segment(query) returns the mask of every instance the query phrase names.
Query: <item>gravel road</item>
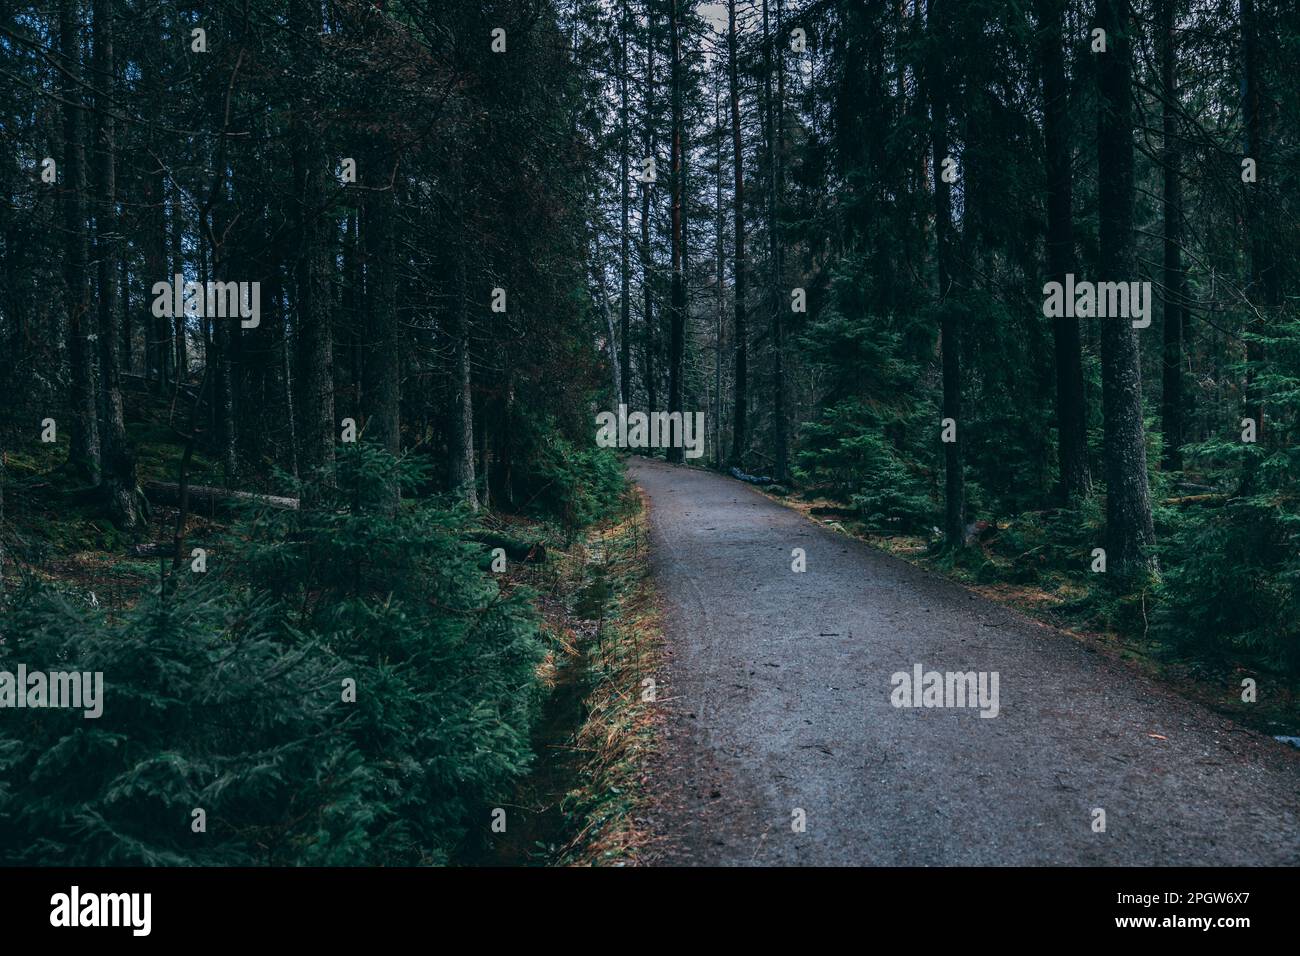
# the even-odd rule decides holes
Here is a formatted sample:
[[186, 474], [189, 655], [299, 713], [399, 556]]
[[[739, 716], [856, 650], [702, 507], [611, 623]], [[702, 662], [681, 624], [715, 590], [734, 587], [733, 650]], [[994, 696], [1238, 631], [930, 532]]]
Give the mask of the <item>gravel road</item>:
[[[941, 578], [818, 525], [736, 480], [634, 457], [628, 470], [650, 498], [653, 571], [665, 610], [667, 670], [659, 693], [667, 714], [650, 825], [660, 838], [652, 860], [665, 864], [748, 865], [1293, 865], [1300, 863], [1300, 753], [1195, 704], [1072, 638]], [[981, 718], [979, 706], [895, 707], [895, 672], [912, 676], [918, 663], [924, 671], [985, 673], [998, 675], [998, 716]], [[791, 570], [795, 547], [806, 551], [807, 571]], [[1097, 808], [1105, 811], [1105, 832], [1093, 832]]]

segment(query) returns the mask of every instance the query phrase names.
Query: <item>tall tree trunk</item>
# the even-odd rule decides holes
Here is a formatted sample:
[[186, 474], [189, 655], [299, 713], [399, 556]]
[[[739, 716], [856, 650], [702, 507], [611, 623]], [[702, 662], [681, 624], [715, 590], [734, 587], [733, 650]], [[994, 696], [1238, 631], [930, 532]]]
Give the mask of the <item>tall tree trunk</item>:
[[[171, 191], [169, 226], [169, 241], [171, 261], [171, 272], [172, 276], [184, 274], [183, 243], [184, 219], [181, 196], [177, 188], [172, 186]], [[186, 331], [186, 316], [183, 308], [173, 316], [174, 332], [174, 358], [177, 382], [182, 383], [187, 380], [189, 371], [189, 358]]]
[[605, 323], [608, 342], [608, 356], [611, 368], [612, 384], [612, 394], [616, 402], [622, 400], [625, 390], [622, 379], [621, 366], [616, 347], [617, 339], [615, 326], [612, 312], [609, 306], [609, 300], [605, 285], [603, 266], [599, 271], [599, 293], [602, 315]]
[[731, 457], [733, 464], [739, 466], [742, 462], [747, 440], [747, 416], [748, 396], [746, 299], [747, 273], [744, 202], [743, 158], [738, 71], [737, 31], [735, 0], [728, 0], [728, 62], [734, 174], [734, 252], [735, 268], [734, 295], [735, 381], [734, 388], [735, 402]]
[[130, 288], [130, 258], [125, 237], [130, 233], [130, 224], [121, 216], [116, 227], [118, 240], [121, 244], [117, 258], [119, 296], [118, 297], [119, 319], [117, 323], [121, 338], [120, 349], [120, 368], [124, 374], [133, 374], [135, 370], [134, 328], [132, 320]]
[[607, 287], [607, 279], [600, 253], [600, 236], [593, 228], [587, 254], [587, 269], [592, 283], [591, 292], [593, 301], [597, 303], [606, 332], [607, 354], [610, 366], [612, 391], [611, 398], [616, 403], [623, 401], [624, 387], [621, 375], [621, 366], [617, 346], [618, 340]]
[[[769, 297], [773, 339], [773, 419], [774, 471], [776, 479], [781, 482], [788, 481], [788, 452], [783, 310], [786, 304], [782, 295], [783, 265], [778, 223], [781, 200], [781, 145], [778, 141], [783, 132], [783, 116], [784, 66], [784, 55], [777, 57], [778, 90], [775, 99], [772, 87], [773, 59], [772, 52], [773, 38], [769, 30], [769, 13], [768, 0], [762, 0], [762, 47], [764, 68], [765, 138], [768, 169], [767, 198], [767, 219], [769, 250]], [[779, 5], [777, 31], [781, 30]]]
[[[1125, 317], [1100, 318], [1104, 417], [1104, 460], [1107, 489], [1106, 536], [1109, 567], [1123, 577], [1149, 565], [1154, 536], [1146, 461], [1139, 346], [1136, 331]], [[1099, 257], [1100, 281], [1134, 281], [1137, 269], [1134, 232], [1134, 171], [1130, 32], [1133, 28], [1129, 0], [1097, 0], [1097, 25], [1106, 31], [1108, 51], [1098, 57], [1099, 110], [1098, 147]]]
[[[224, 482], [228, 488], [238, 479], [238, 461], [236, 451], [236, 419], [233, 353], [235, 332], [231, 328], [238, 328], [237, 319], [205, 316], [212, 328], [212, 350], [206, 361], [216, 362], [214, 412], [216, 417], [217, 435], [219, 441]], [[212, 253], [212, 279], [222, 283], [230, 279], [226, 249], [209, 227], [211, 213], [203, 215], [202, 225], [207, 232]]]
[[[1072, 164], [1069, 143], [1068, 91], [1063, 60], [1063, 0], [1036, 0], [1039, 58], [1044, 106], [1044, 128], [1047, 192], [1047, 255], [1050, 280], [1063, 283], [1075, 266], [1072, 207]], [[1086, 407], [1082, 369], [1080, 333], [1077, 317], [1063, 316], [1052, 320], [1056, 382], [1056, 406], [1059, 442], [1059, 491], [1064, 500], [1092, 492], [1086, 429]]]
[[[401, 378], [400, 329], [397, 312], [397, 283], [394, 240], [394, 189], [396, 159], [390, 143], [377, 134], [364, 174], [371, 191], [365, 194], [362, 233], [365, 267], [365, 332], [366, 342], [361, 406], [367, 437], [393, 456], [400, 454], [400, 382]], [[396, 510], [401, 488], [393, 485], [383, 490], [385, 508]]]
[[280, 319], [278, 328], [282, 392], [281, 400], [289, 435], [288, 452], [289, 471], [297, 481], [300, 477], [299, 444], [297, 436], [297, 413], [294, 396], [296, 386], [289, 331], [289, 285], [293, 278], [277, 264], [278, 313]]
[[[335, 456], [334, 439], [335, 426], [330, 289], [324, 269], [319, 222], [324, 212], [323, 159], [315, 145], [316, 133], [304, 112], [307, 108], [308, 92], [305, 88], [289, 122], [295, 193], [295, 210], [298, 244], [296, 255], [295, 327], [301, 424], [298, 429], [300, 467], [308, 478], [319, 476], [326, 485], [333, 484]], [[306, 0], [290, 0], [290, 25], [296, 60], [304, 76], [311, 76], [316, 62], [320, 22], [319, 9]]]
[[[210, 333], [210, 350], [204, 361], [215, 363], [213, 414], [220, 452], [224, 482], [230, 488], [237, 480], [239, 471], [236, 444], [236, 426], [237, 416], [234, 354], [238, 323], [237, 318], [214, 316], [205, 309], [204, 322]], [[231, 181], [239, 181], [238, 154], [227, 161], [226, 140], [220, 139], [211, 146], [208, 163], [213, 170], [212, 188], [200, 208], [199, 225], [206, 238], [211, 257], [211, 279], [216, 282], [231, 281], [233, 272], [238, 273], [237, 246], [233, 257], [227, 242], [231, 217], [235, 215], [226, 193], [227, 169]], [[212, 102], [220, 86], [214, 85], [208, 100]]]
[[1177, 470], [1182, 468], [1183, 410], [1182, 365], [1185, 283], [1181, 262], [1182, 225], [1181, 158], [1177, 118], [1178, 94], [1176, 79], [1177, 51], [1175, 29], [1177, 0], [1160, 0], [1159, 14], [1161, 86], [1164, 99], [1162, 114], [1162, 153], [1164, 203], [1163, 278], [1164, 295], [1163, 332], [1162, 404], [1163, 460], [1166, 469]]
[[723, 197], [724, 160], [723, 155], [723, 132], [721, 102], [721, 82], [720, 73], [714, 74], [715, 206], [716, 221], [715, 236], [715, 292], [716, 296], [714, 373], [715, 379], [713, 410], [714, 424], [714, 465], [721, 469], [724, 460], [722, 418], [723, 399], [722, 394], [723, 315], [725, 302], [724, 279], [725, 260], [724, 247], [725, 211]]
[[[657, 348], [656, 323], [653, 307], [653, 248], [651, 242], [650, 219], [652, 210], [651, 193], [654, 183], [642, 183], [641, 231], [644, 307], [644, 373], [647, 396], [647, 410], [652, 412], [658, 409], [657, 374], [655, 356]], [[654, 126], [654, 73], [655, 55], [653, 5], [647, 4], [647, 59], [645, 104], [644, 157], [653, 157], [655, 145]]]
[[86, 162], [82, 107], [80, 17], [78, 0], [61, 0], [59, 8], [59, 28], [62, 65], [61, 94], [63, 98], [64, 154], [61, 174], [64, 239], [64, 272], [68, 318], [68, 344], [71, 379], [70, 385], [71, 415], [69, 465], [75, 473], [95, 484], [99, 483], [101, 471], [101, 449], [98, 424], [95, 369], [92, 361], [90, 299], [87, 271], [89, 258], [85, 208]]
[[[672, 191], [671, 224], [671, 314], [669, 360], [669, 413], [682, 413], [682, 405], [686, 296], [683, 269], [683, 111], [678, 0], [670, 0], [671, 83], [672, 113], [671, 168]], [[667, 450], [668, 462], [682, 462], [684, 450], [675, 442]]]
[[632, 160], [630, 152], [629, 67], [629, 15], [628, 0], [621, 0], [620, 30], [620, 66], [619, 85], [621, 104], [620, 146], [621, 150], [620, 177], [621, 202], [620, 269], [619, 379], [621, 389], [620, 398], [623, 404], [631, 405], [630, 291], [630, 167]]
[[[145, 208], [142, 217], [147, 232], [143, 243], [145, 279], [141, 286], [147, 292], [159, 281], [173, 282], [175, 273], [169, 258], [169, 208], [167, 166], [163, 158], [167, 150], [166, 134], [151, 126], [146, 134], [148, 148], [143, 158], [146, 167], [142, 174]], [[173, 322], [183, 322], [183, 317], [154, 316], [151, 309], [147, 309], [144, 320], [147, 337], [145, 352], [146, 374], [153, 376], [158, 395], [165, 395], [169, 384], [184, 375], [178, 363], [173, 328]], [[160, 56], [142, 56], [140, 64], [145, 88], [150, 90], [148, 105], [157, 117], [163, 115], [167, 94], [167, 83]], [[168, 29], [168, 13], [159, 7], [146, 20], [149, 39], [161, 52]]]
[[457, 252], [457, 280], [456, 311], [450, 331], [453, 338], [453, 384], [449, 423], [449, 485], [474, 511], [478, 510], [476, 485], [471, 362], [469, 343], [469, 321], [465, 298], [468, 280], [464, 249]]
[[99, 193], [95, 219], [98, 281], [98, 339], [100, 363], [100, 385], [102, 396], [103, 488], [110, 517], [120, 529], [133, 530], [140, 522], [137, 504], [139, 498], [134, 459], [127, 442], [120, 378], [120, 358], [121, 322], [118, 310], [118, 281], [116, 257], [119, 253], [116, 208], [116, 157], [114, 119], [111, 113], [116, 74], [111, 0], [93, 0], [93, 59], [95, 86], [97, 166], [96, 187]]
[[930, 55], [927, 83], [931, 102], [932, 139], [934, 182], [938, 288], [940, 311], [940, 338], [942, 377], [942, 417], [956, 424], [953, 442], [943, 442], [945, 486], [945, 543], [950, 549], [963, 547], [965, 523], [964, 482], [961, 447], [964, 428], [961, 421], [960, 318], [949, 300], [955, 280], [956, 266], [953, 251], [951, 185], [943, 178], [943, 160], [948, 156], [948, 88], [940, 40], [944, 30], [940, 0], [930, 0], [928, 12]]
[[[155, 282], [172, 280], [168, 273], [167, 228], [164, 170], [160, 162], [150, 156], [151, 168], [145, 172], [144, 181], [145, 217], [148, 227], [144, 250], [145, 262], [145, 290], [151, 289]], [[167, 316], [154, 317], [150, 308], [146, 322], [147, 338], [145, 352], [146, 374], [157, 383], [160, 390], [171, 381], [174, 353], [171, 347], [172, 335]]]
[[[1272, 173], [1263, 156], [1263, 100], [1260, 75], [1258, 0], [1239, 0], [1243, 43], [1243, 110], [1246, 127], [1245, 154], [1255, 161], [1257, 170], [1263, 170], [1257, 182], [1244, 185], [1247, 193], [1245, 202], [1250, 260], [1250, 301], [1256, 309], [1270, 311], [1281, 302], [1279, 278], [1273, 256], [1272, 243], [1267, 226], [1268, 206], [1262, 199], [1265, 184]], [[1258, 440], [1264, 443], [1271, 428], [1266, 427], [1263, 396], [1256, 376], [1265, 358], [1261, 342], [1246, 339], [1246, 415], [1256, 421]], [[1263, 330], [1266, 321], [1257, 313], [1245, 324], [1248, 332], [1258, 334]]]
[[[366, 343], [370, 332], [366, 312], [368, 301], [362, 302], [365, 293], [361, 217], [366, 201], [364, 197], [347, 214], [341, 246], [341, 269], [342, 277], [339, 300], [340, 325], [347, 330], [342, 348], [347, 360], [348, 388], [349, 398], [346, 411], [363, 423], [368, 415], [363, 411]], [[345, 414], [336, 396], [336, 414]]]

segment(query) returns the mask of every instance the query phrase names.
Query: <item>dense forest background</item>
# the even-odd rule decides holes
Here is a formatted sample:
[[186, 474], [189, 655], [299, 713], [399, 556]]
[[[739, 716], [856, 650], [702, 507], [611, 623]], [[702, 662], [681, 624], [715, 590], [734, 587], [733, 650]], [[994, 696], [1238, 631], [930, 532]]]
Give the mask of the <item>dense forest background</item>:
[[[706, 413], [708, 464], [839, 509], [862, 532], [916, 547], [958, 574], [1031, 589], [1076, 623], [1134, 633], [1213, 666], [1248, 659], [1293, 681], [1300, 672], [1300, 274], [1299, 8], [1283, 0], [534, 0], [51, 1], [11, 5], [0, 18], [0, 567], [6, 620], [0, 661], [75, 662], [113, 675], [124, 699], [110, 727], [46, 719], [0, 735], [0, 857], [133, 862], [444, 862], [488, 799], [528, 769], [544, 637], [527, 591], [499, 585], [481, 552], [518, 518], [549, 523], [565, 541], [622, 507], [618, 459], [594, 445], [593, 414], [616, 407]], [[1152, 321], [1044, 317], [1045, 283], [1067, 277], [1152, 284]], [[259, 283], [259, 321], [156, 312], [154, 285], [182, 281]], [[164, 558], [91, 606], [51, 569], [82, 551]], [[346, 677], [391, 691], [342, 719], [312, 690]], [[234, 824], [203, 844], [153, 824], [201, 805]], [[230, 524], [202, 525], [235, 490], [251, 494]], [[194, 544], [216, 544], [213, 571], [190, 574]]]

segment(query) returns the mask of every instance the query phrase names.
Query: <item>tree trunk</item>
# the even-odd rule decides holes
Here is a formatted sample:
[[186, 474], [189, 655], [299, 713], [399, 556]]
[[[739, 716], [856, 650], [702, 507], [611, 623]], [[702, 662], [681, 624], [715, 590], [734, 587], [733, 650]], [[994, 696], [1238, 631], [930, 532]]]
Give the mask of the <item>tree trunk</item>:
[[[366, 355], [366, 344], [370, 331], [366, 311], [370, 300], [362, 301], [366, 284], [364, 277], [361, 216], [368, 197], [363, 196], [347, 213], [340, 253], [341, 263], [341, 287], [339, 293], [339, 305], [341, 324], [346, 330], [341, 348], [346, 358], [348, 381], [346, 389], [348, 396], [346, 407], [342, 407], [336, 393], [336, 414], [348, 414], [364, 423], [367, 416], [363, 410]], [[373, 154], [363, 159], [364, 169], [369, 169]]]
[[723, 133], [720, 89], [721, 85], [720, 74], [714, 74], [715, 196], [716, 227], [715, 232], [715, 284], [716, 304], [715, 315], [714, 370], [715, 380], [713, 409], [714, 445], [714, 466], [721, 469], [724, 460], [722, 421], [722, 366], [723, 318], [725, 298], [724, 283], [724, 245], [725, 211], [723, 197], [724, 160], [723, 155]]
[[211, 513], [235, 511], [241, 503], [254, 503], [278, 509], [297, 509], [300, 503], [297, 498], [186, 484], [184, 489], [177, 483], [150, 480], [145, 482], [143, 490], [151, 502], [170, 505], [178, 505], [186, 494], [190, 502], [200, 505]]
[[[144, 174], [145, 221], [149, 224], [144, 244], [146, 278], [143, 287], [149, 291], [155, 282], [169, 281], [168, 266], [166, 197], [166, 187], [163, 165], [150, 155], [148, 161], [152, 167]], [[146, 376], [156, 383], [160, 392], [171, 380], [173, 362], [172, 335], [167, 316], [155, 317], [149, 308], [145, 324], [147, 338], [145, 350]]]
[[116, 158], [114, 121], [111, 111], [115, 85], [115, 62], [111, 0], [93, 0], [93, 59], [96, 94], [95, 98], [97, 162], [96, 186], [99, 194], [95, 218], [98, 291], [98, 337], [102, 402], [103, 488], [110, 518], [122, 530], [133, 530], [140, 522], [137, 504], [139, 495], [134, 460], [127, 442], [120, 378], [120, 357], [121, 321], [118, 309], [118, 282], [116, 257], [118, 253], [116, 202]]
[[[1267, 230], [1268, 205], [1261, 198], [1269, 172], [1264, 172], [1255, 183], [1243, 184], [1247, 193], [1245, 203], [1250, 255], [1250, 300], [1257, 310], [1271, 310], [1281, 303], [1279, 278], [1273, 256], [1273, 244]], [[1269, 168], [1263, 156], [1263, 137], [1262, 94], [1259, 63], [1259, 16], [1256, 0], [1239, 0], [1243, 42], [1243, 110], [1246, 126], [1245, 155], [1255, 160], [1258, 171]], [[1265, 358], [1261, 342], [1249, 339], [1246, 343], [1246, 415], [1256, 421], [1258, 441], [1264, 443], [1271, 428], [1266, 427], [1263, 395], [1257, 381], [1257, 374]], [[1247, 331], [1258, 334], [1263, 331], [1265, 320], [1257, 313], [1246, 324]]]
[[[318, 479], [327, 486], [334, 484], [334, 439], [335, 423], [330, 292], [321, 251], [318, 220], [324, 211], [322, 173], [324, 162], [315, 143], [316, 135], [306, 116], [308, 90], [304, 91], [291, 116], [290, 133], [296, 204], [295, 208], [298, 243], [296, 258], [295, 328], [301, 424], [298, 429], [300, 467], [308, 481]], [[290, 23], [296, 58], [304, 76], [312, 76], [320, 25], [318, 9], [305, 0], [290, 0]]]
[[[783, 118], [777, 124], [784, 105], [777, 100], [783, 98], [784, 80], [783, 56], [777, 58], [778, 88], [775, 101], [772, 88], [772, 37], [769, 31], [768, 0], [762, 0], [762, 31], [765, 101], [765, 135], [768, 166], [767, 210], [769, 250], [769, 295], [773, 336], [773, 417], [774, 477], [780, 482], [788, 481], [788, 453], [783, 311], [785, 304], [782, 292], [783, 266], [778, 224], [781, 186], [779, 137], [783, 128]], [[781, 28], [778, 6], [778, 34]]]
[[[401, 369], [394, 234], [394, 205], [393, 186], [396, 160], [390, 144], [378, 135], [364, 172], [370, 191], [364, 194], [364, 221], [361, 229], [365, 266], [365, 333], [366, 339], [361, 408], [365, 423], [366, 437], [394, 456], [400, 454], [400, 391]], [[401, 488], [394, 485], [383, 490], [384, 508], [396, 510]]]
[[[184, 275], [183, 242], [184, 218], [179, 191], [173, 186], [170, 204], [170, 226], [169, 237], [172, 275]], [[189, 360], [186, 333], [186, 318], [183, 308], [173, 316], [174, 332], [174, 358], [177, 383], [183, 383], [187, 380], [189, 371]]]
[[[672, 201], [671, 216], [671, 316], [669, 354], [669, 413], [682, 413], [682, 405], [686, 296], [683, 269], [683, 111], [678, 0], [671, 0], [670, 13], [672, 125], [671, 158]], [[683, 462], [684, 449], [674, 442], [667, 450], [668, 462]]]
[[927, 82], [931, 103], [938, 287], [940, 313], [940, 338], [942, 377], [942, 418], [951, 420], [957, 425], [953, 442], [943, 442], [945, 486], [945, 545], [950, 548], [961, 548], [965, 542], [964, 478], [961, 451], [963, 428], [961, 420], [960, 319], [949, 300], [954, 284], [956, 268], [953, 252], [951, 186], [943, 177], [943, 160], [948, 156], [948, 91], [939, 39], [943, 26], [939, 0], [930, 0], [928, 12], [931, 53]]
[[[1154, 535], [1146, 461], [1139, 346], [1136, 331], [1125, 317], [1100, 318], [1104, 417], [1104, 460], [1107, 489], [1106, 536], [1109, 567], [1124, 576], [1149, 566]], [[1107, 32], [1108, 52], [1098, 57], [1099, 117], [1098, 139], [1099, 265], [1101, 281], [1132, 281], [1136, 276], [1134, 225], [1134, 171], [1130, 32], [1132, 28], [1129, 0], [1098, 0], [1098, 26]]]
[[88, 275], [88, 243], [85, 208], [86, 162], [82, 114], [80, 16], [77, 0], [61, 0], [59, 11], [60, 46], [63, 69], [61, 92], [63, 98], [64, 146], [63, 168], [59, 177], [63, 193], [64, 264], [71, 382], [70, 387], [71, 415], [69, 465], [76, 474], [94, 484], [100, 483], [101, 455], [96, 398], [96, 378], [92, 356]]
[[[212, 322], [212, 354], [207, 360], [216, 362], [216, 393], [214, 403], [224, 482], [229, 487], [238, 479], [238, 461], [236, 451], [236, 422], [234, 375], [232, 358], [234, 333], [231, 327], [238, 328], [236, 319], [216, 317], [208, 319]], [[216, 237], [208, 231], [213, 252], [212, 275], [214, 281], [226, 281], [230, 278], [225, 249], [215, 241]]]
[[621, 48], [619, 85], [621, 104], [621, 139], [620, 188], [621, 192], [620, 277], [619, 369], [620, 397], [623, 404], [631, 405], [630, 330], [630, 167], [632, 160], [630, 153], [629, 66], [628, 0], [621, 0], [620, 35]]
[[1178, 94], [1176, 82], [1176, 0], [1160, 0], [1159, 13], [1161, 83], [1164, 100], [1162, 112], [1164, 214], [1163, 267], [1164, 304], [1163, 321], [1162, 414], [1163, 460], [1166, 470], [1182, 469], [1183, 415], [1182, 362], [1185, 285], [1181, 262], [1182, 225], [1181, 162], [1177, 123]]
[[[1064, 69], [1062, 41], [1064, 34], [1062, 0], [1036, 0], [1040, 70], [1044, 105], [1044, 129], [1047, 191], [1047, 249], [1049, 280], [1063, 283], [1075, 265], [1072, 208], [1072, 163], [1069, 144], [1068, 92]], [[1053, 320], [1060, 493], [1063, 500], [1090, 494], [1092, 484], [1087, 450], [1086, 413], [1078, 318], [1063, 316]]]
[[288, 454], [290, 472], [296, 480], [300, 478], [299, 442], [297, 436], [297, 412], [294, 399], [296, 383], [294, 376], [288, 318], [288, 300], [290, 293], [286, 287], [291, 277], [284, 273], [279, 273], [280, 277], [278, 284], [280, 294], [279, 305], [280, 322], [278, 331], [280, 338], [279, 345], [282, 389], [282, 405], [289, 434]]
[[467, 340], [463, 334], [457, 337], [455, 344], [455, 371], [457, 378], [455, 399], [452, 456], [452, 486], [469, 505], [472, 510], [478, 511], [474, 457], [472, 385], [470, 354]]
[[130, 265], [124, 237], [129, 234], [130, 226], [124, 215], [118, 218], [117, 234], [122, 244], [117, 263], [119, 272], [118, 283], [119, 291], [118, 304], [120, 315], [118, 325], [121, 337], [119, 366], [122, 374], [130, 375], [135, 373], [134, 329], [131, 316], [130, 273]]
[[747, 439], [747, 380], [746, 261], [742, 138], [737, 58], [737, 32], [735, 0], [728, 0], [728, 62], [734, 174], [734, 239], [735, 277], [734, 281], [735, 403], [731, 458], [734, 465], [741, 466]]
[[604, 266], [601, 259], [599, 236], [593, 229], [588, 253], [587, 270], [592, 281], [591, 296], [598, 306], [603, 324], [606, 330], [607, 354], [610, 365], [612, 390], [611, 397], [615, 404], [623, 400], [624, 388], [621, 376], [621, 366], [617, 349], [617, 339], [613, 315], [611, 309]]
[[467, 277], [463, 250], [458, 255], [456, 313], [451, 332], [453, 339], [453, 387], [449, 423], [449, 485], [474, 511], [478, 510], [476, 487], [471, 362], [468, 335], [468, 318], [465, 300]]
[[[647, 397], [647, 410], [653, 412], [658, 406], [655, 353], [657, 349], [653, 303], [653, 251], [650, 235], [650, 218], [652, 210], [651, 193], [654, 183], [642, 183], [641, 231], [644, 307], [644, 374]], [[654, 23], [653, 6], [647, 6], [647, 61], [645, 103], [644, 157], [653, 157], [655, 145], [654, 128]]]

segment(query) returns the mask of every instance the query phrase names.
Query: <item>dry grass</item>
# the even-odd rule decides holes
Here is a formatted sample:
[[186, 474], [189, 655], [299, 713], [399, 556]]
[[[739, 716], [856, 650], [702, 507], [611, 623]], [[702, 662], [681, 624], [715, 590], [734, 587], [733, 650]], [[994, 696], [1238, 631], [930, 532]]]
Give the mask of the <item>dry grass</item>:
[[600, 530], [596, 543], [611, 590], [599, 634], [587, 643], [589, 691], [584, 701], [588, 717], [573, 738], [573, 746], [583, 756], [578, 785], [565, 797], [566, 807], [577, 816], [578, 830], [559, 856], [566, 865], [639, 865], [650, 838], [639, 815], [648, 782], [646, 765], [655, 745], [660, 717], [655, 706], [642, 700], [642, 680], [657, 674], [662, 648], [659, 612], [647, 565], [647, 504], [643, 495], [635, 512], [619, 523]]

